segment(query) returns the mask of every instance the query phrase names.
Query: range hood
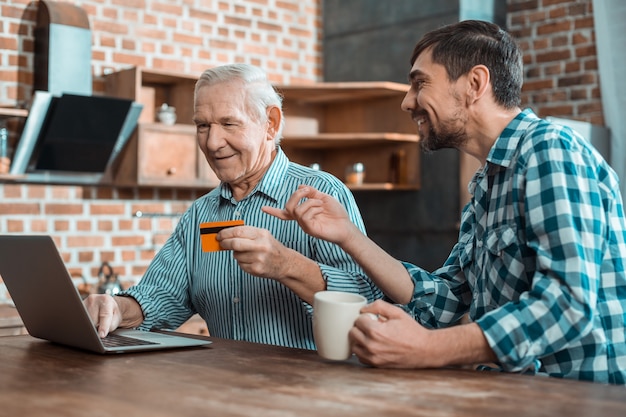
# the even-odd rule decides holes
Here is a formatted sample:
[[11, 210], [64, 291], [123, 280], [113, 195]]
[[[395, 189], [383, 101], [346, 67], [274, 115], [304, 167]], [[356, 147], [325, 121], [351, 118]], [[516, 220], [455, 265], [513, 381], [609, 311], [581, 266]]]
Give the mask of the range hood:
[[11, 164], [10, 175], [25, 176], [26, 181], [43, 182], [90, 184], [101, 182], [114, 165], [115, 159], [133, 133], [143, 106], [131, 100], [112, 97], [92, 95], [91, 50], [91, 34], [87, 15], [81, 7], [68, 3], [41, 0], [38, 4], [37, 23], [35, 30], [35, 49], [34, 92], [26, 121]]
[[42, 182], [86, 184], [100, 183], [113, 167], [116, 159], [133, 132], [142, 109], [142, 105], [131, 100], [126, 99], [68, 94], [54, 95], [48, 92], [36, 91], [21, 137], [17, 145], [10, 171], [14, 175], [26, 175], [27, 181]]

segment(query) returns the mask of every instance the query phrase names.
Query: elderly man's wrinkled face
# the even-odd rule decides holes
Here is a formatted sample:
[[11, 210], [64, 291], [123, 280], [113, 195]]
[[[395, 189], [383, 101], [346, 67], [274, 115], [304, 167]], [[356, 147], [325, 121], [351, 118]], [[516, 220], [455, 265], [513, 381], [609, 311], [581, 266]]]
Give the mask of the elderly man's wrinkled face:
[[254, 109], [249, 106], [245, 86], [239, 81], [231, 81], [210, 86], [202, 86], [197, 90], [193, 119], [196, 126], [198, 144], [209, 164], [220, 180], [234, 186], [245, 184], [256, 184], [261, 178], [271, 162], [274, 148], [273, 131], [266, 117], [259, 120]]

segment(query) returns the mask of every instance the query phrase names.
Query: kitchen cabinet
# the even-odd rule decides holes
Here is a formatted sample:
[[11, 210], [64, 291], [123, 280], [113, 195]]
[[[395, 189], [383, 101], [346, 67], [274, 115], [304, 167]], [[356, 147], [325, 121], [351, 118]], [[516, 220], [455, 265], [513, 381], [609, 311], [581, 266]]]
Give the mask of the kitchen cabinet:
[[136, 133], [122, 153], [119, 161], [112, 174], [114, 183], [121, 186], [166, 186], [180, 188], [214, 188], [219, 184], [219, 180], [208, 164], [204, 156], [197, 145], [195, 135], [195, 126], [182, 124], [169, 126], [157, 123], [139, 123]]
[[[347, 184], [354, 190], [414, 190], [420, 187], [420, 154], [417, 130], [409, 115], [399, 108], [408, 85], [390, 82], [339, 82], [274, 86], [284, 97], [285, 128], [281, 146], [292, 161], [307, 165], [318, 164], [320, 168], [345, 181], [348, 177], [346, 170], [358, 163], [363, 165], [365, 173], [362, 184]], [[114, 175], [115, 183], [127, 185], [214, 187], [218, 182], [195, 143], [195, 130], [191, 122], [193, 114], [193, 95], [196, 77], [134, 67], [105, 76], [106, 94], [136, 100], [144, 105], [136, 133], [122, 154]], [[165, 103], [176, 108], [177, 122], [171, 126], [156, 122], [157, 109]]]
[[[128, 69], [110, 74], [105, 77], [105, 91], [107, 95], [131, 99], [144, 105], [136, 130], [116, 162], [111, 173], [113, 183], [122, 186], [157, 186], [184, 188], [214, 188], [219, 184], [219, 180], [209, 166], [204, 156], [197, 146], [195, 135], [195, 127], [192, 123], [193, 107], [193, 95], [196, 77], [132, 67]], [[158, 110], [164, 103], [176, 109], [176, 123], [171, 125], [160, 123], [157, 119]]]
[[156, 70], [150, 70], [140, 67], [133, 67], [105, 75], [105, 91], [106, 95], [135, 100], [144, 106], [138, 123], [157, 123], [156, 112], [164, 103], [176, 108], [177, 124], [192, 124], [193, 108], [193, 96], [195, 84], [197, 77], [189, 75], [179, 74]]

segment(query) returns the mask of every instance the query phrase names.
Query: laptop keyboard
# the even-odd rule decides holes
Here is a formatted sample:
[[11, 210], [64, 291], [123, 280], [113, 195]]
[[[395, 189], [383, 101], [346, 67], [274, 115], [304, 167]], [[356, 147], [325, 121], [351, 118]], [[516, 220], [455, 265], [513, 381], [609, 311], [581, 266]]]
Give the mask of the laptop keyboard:
[[103, 338], [102, 341], [105, 347], [118, 347], [131, 346], [150, 345], [157, 344], [159, 343], [139, 339], [121, 335], [117, 334], [110, 334]]

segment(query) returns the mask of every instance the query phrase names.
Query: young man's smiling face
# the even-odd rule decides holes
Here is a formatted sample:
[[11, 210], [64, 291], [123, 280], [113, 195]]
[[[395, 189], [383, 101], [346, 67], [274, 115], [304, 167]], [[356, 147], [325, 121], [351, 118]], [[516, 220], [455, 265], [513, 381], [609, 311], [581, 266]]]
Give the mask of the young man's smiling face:
[[428, 48], [418, 56], [413, 65], [409, 75], [410, 89], [407, 93], [401, 105], [402, 109], [410, 113], [412, 118], [418, 126], [418, 131], [421, 138], [421, 145], [424, 150], [429, 151], [445, 148], [458, 148], [467, 141], [465, 126], [468, 116], [463, 94], [466, 83], [466, 77], [462, 76], [454, 82], [450, 81], [445, 67], [432, 61], [432, 49]]

